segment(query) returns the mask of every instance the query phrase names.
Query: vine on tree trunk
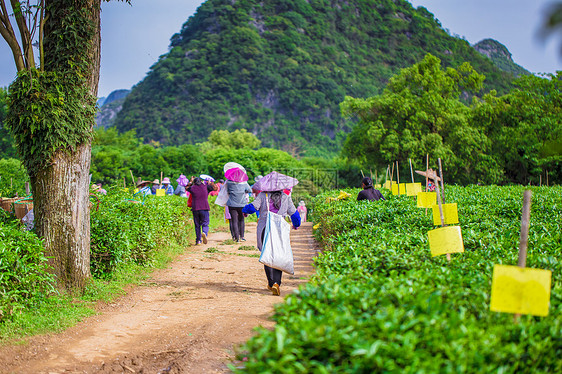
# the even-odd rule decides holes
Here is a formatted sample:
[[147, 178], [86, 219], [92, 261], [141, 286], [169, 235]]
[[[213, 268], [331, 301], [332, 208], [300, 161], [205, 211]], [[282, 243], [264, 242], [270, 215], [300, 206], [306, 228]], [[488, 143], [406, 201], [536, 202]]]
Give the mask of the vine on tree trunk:
[[96, 111], [96, 97], [89, 92], [88, 81], [91, 57], [89, 54], [91, 41], [96, 35], [96, 26], [88, 16], [90, 11], [87, 0], [60, 0], [56, 2], [49, 2], [45, 10], [50, 20], [45, 33], [44, 45], [45, 63], [41, 71], [33, 68], [20, 71], [15, 81], [10, 86], [7, 104], [9, 108], [6, 124], [12, 133], [19, 152], [30, 176], [51, 165], [54, 153], [60, 150], [73, 151], [78, 145], [91, 140], [93, 134], [92, 128]]

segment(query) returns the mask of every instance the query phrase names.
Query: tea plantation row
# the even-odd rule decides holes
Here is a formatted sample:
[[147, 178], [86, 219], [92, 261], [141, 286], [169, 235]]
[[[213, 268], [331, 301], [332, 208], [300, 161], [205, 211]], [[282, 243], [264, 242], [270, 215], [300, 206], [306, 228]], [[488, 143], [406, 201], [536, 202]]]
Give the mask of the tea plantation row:
[[[258, 334], [246, 343], [240, 356], [245, 368], [233, 369], [238, 372], [259, 373], [360, 373], [386, 372], [405, 373], [562, 373], [562, 233], [562, 188], [533, 188], [533, 194], [527, 266], [552, 270], [552, 284], [549, 316], [544, 318], [525, 316], [516, 324], [512, 315], [489, 311], [493, 264], [516, 265], [523, 187], [448, 187], [446, 191], [447, 202], [457, 202], [465, 250], [463, 254], [453, 254], [451, 264], [443, 256], [432, 258], [429, 251], [427, 232], [434, 228], [430, 212], [417, 208], [413, 198], [386, 195], [387, 201], [372, 202], [340, 201], [325, 203], [328, 194], [316, 197], [313, 220], [321, 225], [315, 234], [326, 250], [315, 260], [317, 273], [311, 281], [277, 307], [274, 318], [277, 323], [273, 330], [260, 329]], [[359, 190], [350, 190], [354, 198]]]
[[[151, 266], [162, 247], [176, 245], [187, 245], [189, 238], [193, 238], [193, 227], [188, 225], [191, 215], [188, 211], [186, 199], [175, 197], [148, 197], [143, 204], [132, 202], [130, 194], [120, 189], [109, 189], [108, 195], [98, 195], [99, 203], [92, 196], [91, 225], [91, 270], [94, 277], [100, 279], [110, 279], [115, 270], [128, 263], [135, 263], [144, 266]], [[36, 307], [56, 292], [54, 278], [48, 273], [47, 260], [44, 256], [41, 240], [32, 232], [25, 232], [16, 218], [0, 209], [0, 323], [13, 317], [18, 311]]]

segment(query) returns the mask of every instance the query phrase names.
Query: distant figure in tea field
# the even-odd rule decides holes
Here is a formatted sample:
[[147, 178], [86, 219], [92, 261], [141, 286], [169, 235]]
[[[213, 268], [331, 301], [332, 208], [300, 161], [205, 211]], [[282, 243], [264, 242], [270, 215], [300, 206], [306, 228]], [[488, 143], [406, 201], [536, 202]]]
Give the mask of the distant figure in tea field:
[[301, 223], [303, 223], [307, 221], [307, 209], [304, 201], [301, 200], [298, 205], [297, 210], [299, 213], [301, 219]]
[[385, 200], [385, 199], [381, 192], [373, 187], [373, 183], [371, 178], [365, 177], [362, 181], [362, 186], [363, 190], [359, 192], [357, 199], [358, 201], [363, 200], [368, 200], [372, 201]]
[[174, 190], [173, 186], [172, 186], [169, 178], [168, 177], [164, 177], [166, 178], [163, 178], [161, 187], [160, 188], [165, 190], [165, 194], [168, 195], [172, 195], [174, 194]]
[[217, 188], [213, 182], [206, 184], [198, 177], [196, 178], [192, 177], [189, 185], [188, 183], [187, 192], [191, 193], [192, 201], [192, 211], [194, 222], [196, 237], [196, 245], [202, 243], [207, 244], [207, 238], [209, 230], [209, 224], [210, 220], [209, 215], [210, 207], [208, 201], [209, 193]]

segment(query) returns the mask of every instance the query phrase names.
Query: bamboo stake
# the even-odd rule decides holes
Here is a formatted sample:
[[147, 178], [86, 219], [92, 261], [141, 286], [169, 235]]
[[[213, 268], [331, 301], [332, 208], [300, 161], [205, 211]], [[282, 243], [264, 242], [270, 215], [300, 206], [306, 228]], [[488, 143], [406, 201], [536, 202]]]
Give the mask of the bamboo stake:
[[124, 188], [126, 188], [126, 178], [124, 177], [123, 176]]
[[160, 185], [162, 185], [163, 174], [162, 170], [161, 172]]
[[[425, 190], [427, 193], [428, 189], [428, 183], [429, 176], [428, 178], [429, 162], [429, 155], [427, 152], [426, 157], [426, 183]], [[426, 206], [425, 211], [425, 215], [427, 216], [428, 209]]]
[[[437, 196], [437, 200], [440, 214], [441, 224], [442, 228], [447, 226], [444, 222], [444, 217], [442, 204], [440, 196], [440, 192], [439, 183], [435, 183]], [[451, 262], [451, 255], [447, 252], [446, 257], [448, 262]], [[434, 172], [433, 177], [434, 175], [434, 180], [436, 180], [436, 175]]]
[[13, 179], [11, 176], [10, 181], [10, 189], [13, 189]]
[[29, 196], [30, 194], [30, 184], [29, 182], [25, 182], [25, 187], [26, 195]]
[[[445, 198], [444, 183], [444, 179], [442, 169], [442, 165], [441, 160], [442, 159], [438, 158], [439, 170], [439, 172], [441, 180], [442, 198], [442, 202], [445, 203]], [[436, 182], [436, 186], [438, 183], [439, 182]]]
[[133, 188], [136, 187], [136, 186], [133, 174], [131, 168], [130, 170], [130, 174], [132, 179], [133, 187]]
[[412, 163], [411, 158], [409, 158], [410, 169], [411, 173], [412, 184], [414, 184], [414, 177]]
[[[521, 222], [520, 241], [519, 245], [518, 262], [518, 266], [522, 268], [526, 268], [526, 263], [528, 240], [530, 217], [530, 212], [532, 192], [529, 190], [525, 190], [523, 197], [523, 204]], [[517, 323], [519, 320], [520, 314], [514, 314], [514, 321]]]
[[360, 170], [361, 172], [361, 174], [363, 178], [365, 177], [362, 169]]
[[[396, 165], [397, 177], [397, 184], [400, 185], [399, 176], [399, 165], [398, 161], [396, 161]], [[400, 194], [399, 192], [398, 194]]]
[[377, 182], [378, 184], [378, 175], [376, 174], [378, 174], [376, 169], [375, 172], [375, 179]]
[[394, 169], [394, 163], [392, 163], [392, 170], [390, 176], [390, 188], [392, 192], [393, 175]]
[[546, 169], [546, 185], [549, 186], [548, 169], [547, 171]]

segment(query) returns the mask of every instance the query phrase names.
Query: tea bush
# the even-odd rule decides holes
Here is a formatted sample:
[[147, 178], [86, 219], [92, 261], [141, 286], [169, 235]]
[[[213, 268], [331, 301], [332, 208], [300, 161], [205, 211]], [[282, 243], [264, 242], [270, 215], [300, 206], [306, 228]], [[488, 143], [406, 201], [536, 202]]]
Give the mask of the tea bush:
[[42, 243], [34, 234], [22, 230], [18, 220], [0, 208], [0, 322], [10, 318], [20, 310], [33, 307], [45, 299], [48, 294], [54, 291], [54, 277], [47, 272], [47, 259], [44, 257]]
[[326, 249], [315, 261], [317, 273], [308, 284], [289, 296], [276, 309], [274, 318], [277, 323], [273, 330], [260, 329], [258, 335], [247, 342], [239, 358], [245, 360], [244, 367], [235, 371], [254, 373], [331, 373], [414, 372], [437, 373], [482, 372], [515, 373], [562, 372], [562, 264], [559, 260], [562, 250], [562, 188], [533, 188], [533, 194], [527, 266], [552, 270], [552, 283], [549, 317], [522, 316], [519, 323], [514, 323], [511, 315], [489, 311], [492, 270], [494, 264], [517, 264], [517, 260], [523, 187], [446, 187], [446, 202], [457, 202], [465, 250], [463, 254], [453, 254], [451, 264], [442, 256], [431, 258], [426, 232], [434, 228], [431, 214], [416, 207], [413, 198], [386, 195], [388, 201], [370, 202], [345, 201], [325, 202], [327, 195], [319, 196], [315, 202], [314, 222], [321, 225], [316, 235]]
[[106, 195], [96, 194], [100, 202], [97, 210], [97, 201], [91, 197], [93, 208], [91, 214], [91, 268], [94, 276], [102, 278], [110, 276], [115, 267], [127, 261], [133, 261], [139, 264], [149, 266], [154, 261], [155, 253], [160, 247], [175, 244], [186, 245], [190, 236], [194, 236], [188, 228], [187, 220], [192, 218], [187, 206], [187, 199], [174, 196], [165, 196], [161, 197], [149, 196], [144, 199], [139, 197], [131, 198], [130, 193], [121, 188], [111, 188]]

